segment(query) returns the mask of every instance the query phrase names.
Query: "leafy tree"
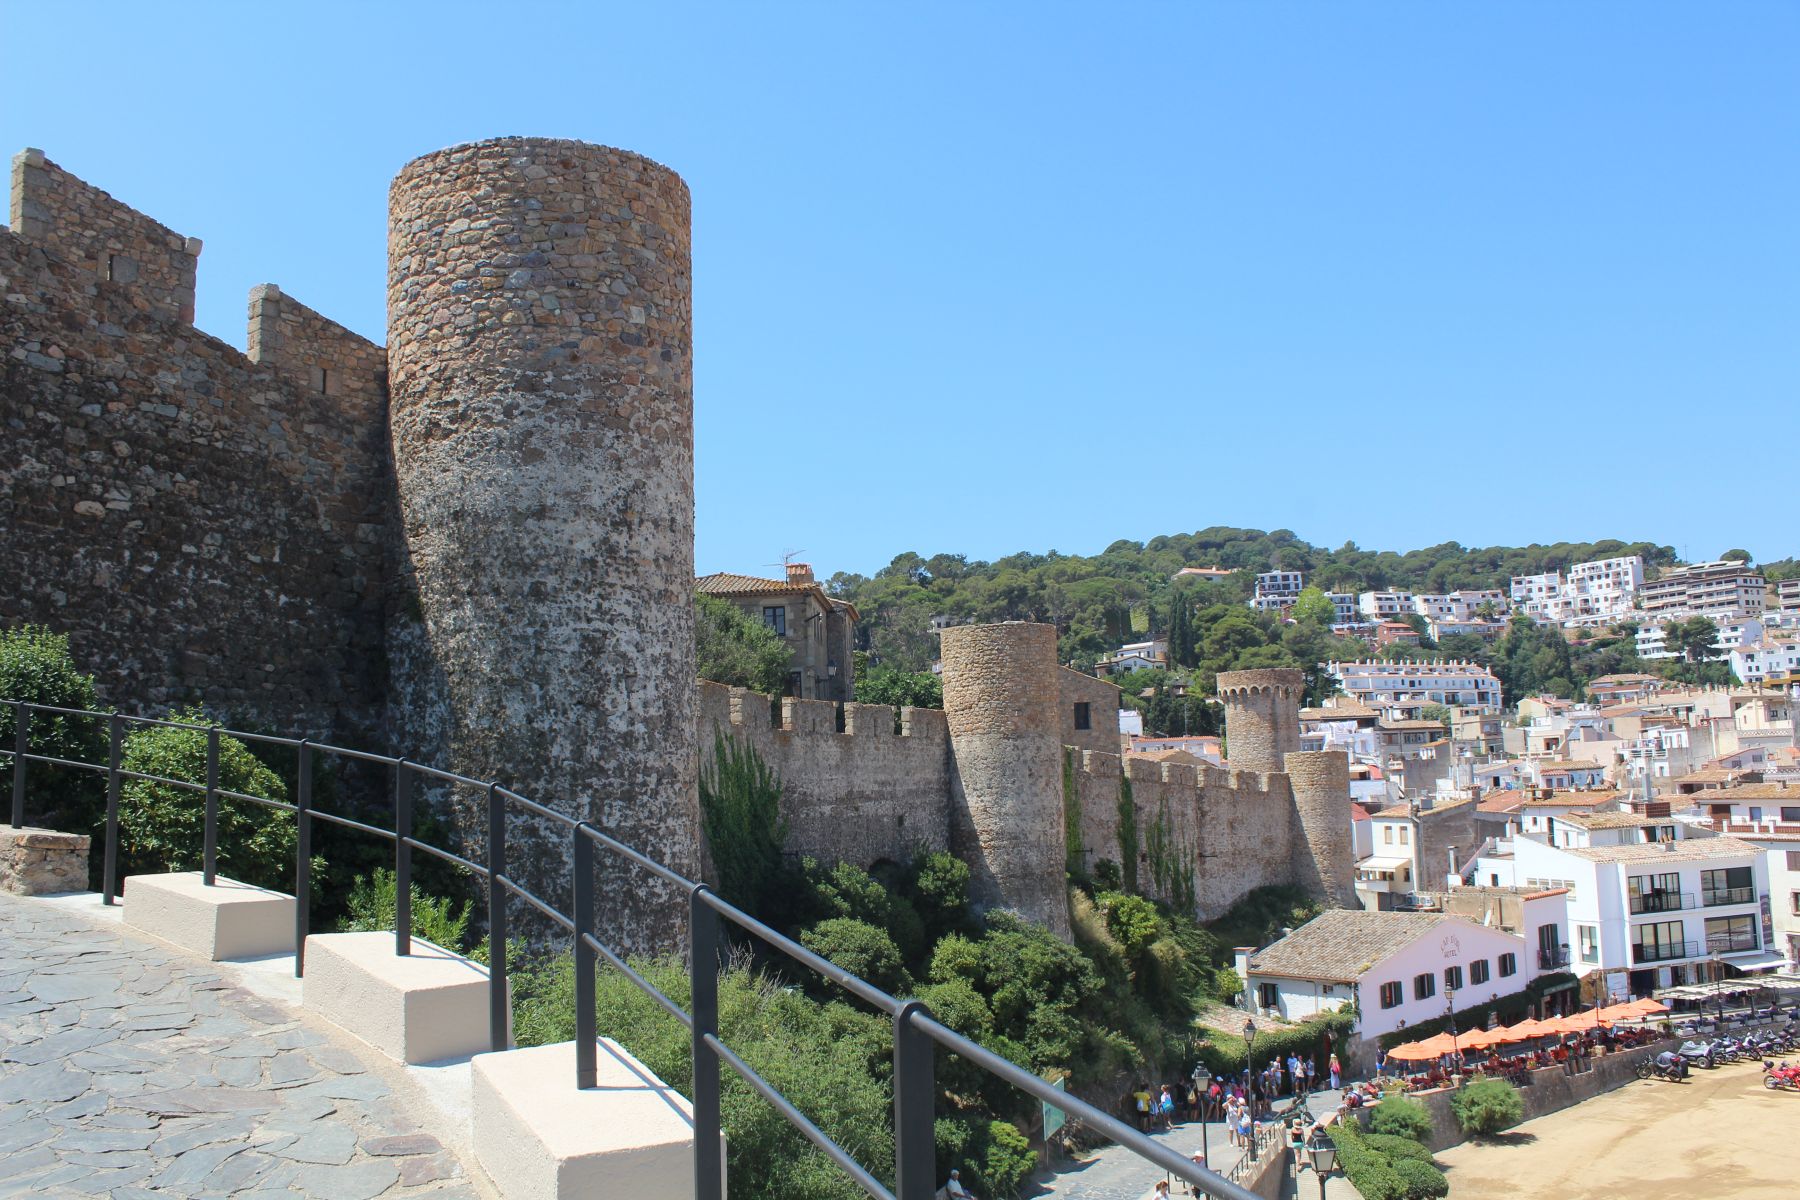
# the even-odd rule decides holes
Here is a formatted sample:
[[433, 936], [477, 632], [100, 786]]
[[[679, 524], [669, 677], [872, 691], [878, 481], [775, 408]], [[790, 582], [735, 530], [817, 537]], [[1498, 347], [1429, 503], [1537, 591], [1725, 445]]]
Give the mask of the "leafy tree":
[[1336, 609], [1326, 592], [1315, 586], [1307, 586], [1301, 591], [1290, 611], [1290, 616], [1296, 621], [1324, 627], [1328, 627], [1336, 621]]
[[[199, 869], [203, 864], [205, 809], [203, 792], [168, 783], [128, 778], [122, 785], [119, 810], [121, 876]], [[296, 841], [295, 823], [289, 814], [273, 808], [221, 797], [217, 807], [217, 864], [220, 874], [239, 881], [280, 890], [291, 883]], [[205, 728], [142, 726], [125, 739], [120, 765], [124, 770], [203, 786], [207, 778], [208, 734]], [[219, 737], [218, 786], [224, 790], [285, 802], [288, 794], [283, 780], [261, 763], [243, 742], [228, 736]], [[216, 725], [196, 706], [170, 715], [172, 720], [196, 726]]]
[[747, 615], [735, 605], [712, 596], [696, 593], [696, 644], [697, 672], [700, 678], [780, 696], [786, 690], [792, 655], [785, 642], [769, 627]]
[[881, 664], [875, 664], [866, 668], [858, 667], [855, 685], [855, 699], [857, 703], [882, 704], [891, 706], [941, 709], [943, 705], [942, 678], [931, 672], [910, 672], [898, 670]]
[[[93, 676], [80, 672], [70, 653], [68, 638], [43, 627], [28, 626], [0, 631], [0, 699], [82, 710], [98, 710]], [[27, 766], [26, 819], [36, 825], [95, 836], [97, 848], [104, 816], [104, 786], [98, 774], [33, 763]], [[104, 765], [108, 749], [107, 735], [100, 721], [36, 712], [28, 718], [28, 753]], [[0, 749], [12, 751], [16, 743], [15, 707], [0, 703]], [[0, 775], [0, 804], [9, 802], [13, 772], [10, 754]], [[97, 870], [100, 854], [91, 856]]]
[[1715, 655], [1719, 632], [1716, 622], [1707, 617], [1699, 615], [1670, 622], [1663, 626], [1665, 647], [1680, 656], [1685, 663], [1702, 662]]
[[847, 917], [833, 917], [818, 923], [801, 935], [800, 942], [809, 949], [857, 976], [891, 993], [903, 992], [910, 987], [910, 979], [902, 963], [899, 948], [885, 930], [867, 922]]
[[1515, 1086], [1504, 1079], [1487, 1079], [1466, 1086], [1458, 1091], [1452, 1100], [1452, 1111], [1462, 1131], [1470, 1135], [1484, 1135], [1500, 1131], [1518, 1123], [1523, 1115], [1522, 1101]]
[[774, 891], [784, 883], [783, 852], [789, 829], [780, 812], [781, 785], [779, 779], [749, 744], [727, 734], [715, 734], [712, 762], [701, 766], [699, 785], [702, 831], [715, 868], [720, 896], [751, 914], [764, 913]]
[[1754, 561], [1753, 556], [1746, 550], [1739, 548], [1725, 550], [1720, 556], [1720, 561], [1737, 561], [1747, 566]]

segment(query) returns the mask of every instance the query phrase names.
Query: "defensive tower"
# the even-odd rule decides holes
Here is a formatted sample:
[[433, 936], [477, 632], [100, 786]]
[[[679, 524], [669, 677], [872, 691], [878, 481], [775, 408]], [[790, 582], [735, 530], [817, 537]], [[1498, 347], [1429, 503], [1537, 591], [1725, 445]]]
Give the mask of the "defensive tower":
[[1343, 751], [1290, 752], [1284, 759], [1291, 786], [1296, 817], [1291, 862], [1294, 883], [1339, 907], [1356, 907], [1350, 803], [1348, 757]]
[[953, 626], [941, 632], [944, 705], [951, 742], [952, 769], [950, 846], [971, 868], [971, 894], [977, 906], [1009, 908], [1067, 939], [1070, 929], [1062, 864], [1065, 854], [1061, 776], [1060, 698], [1055, 627], [1041, 623]]
[[[421, 156], [401, 170], [390, 191], [388, 344], [394, 465], [404, 544], [390, 643], [395, 678], [390, 703], [399, 751], [482, 778], [497, 778], [692, 876], [698, 869], [694, 688], [690, 199], [677, 174], [634, 153], [567, 140], [502, 137]], [[622, 948], [641, 950], [670, 945], [680, 907], [646, 875], [602, 874], [602, 928]], [[568, 834], [556, 826], [519, 821], [512, 837], [555, 839], [555, 844], [513, 850], [514, 872], [552, 898], [565, 893]], [[479, 846], [485, 801], [458, 794], [449, 801], [468, 842]]]
[[1304, 692], [1304, 673], [1297, 669], [1266, 669], [1218, 673], [1217, 691], [1226, 709], [1227, 758], [1232, 768], [1265, 773], [1282, 772], [1284, 756], [1300, 749], [1298, 711]]

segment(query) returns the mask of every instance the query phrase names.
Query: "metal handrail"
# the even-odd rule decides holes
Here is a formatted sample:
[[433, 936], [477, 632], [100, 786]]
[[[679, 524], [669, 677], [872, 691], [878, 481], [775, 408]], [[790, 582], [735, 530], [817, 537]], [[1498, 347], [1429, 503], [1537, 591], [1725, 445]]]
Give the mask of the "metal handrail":
[[[1242, 1162], [1226, 1176], [1195, 1163], [1132, 1127], [939, 1023], [921, 1001], [895, 998], [727, 902], [706, 885], [689, 879], [596, 828], [497, 784], [394, 757], [306, 739], [236, 731], [214, 726], [0, 699], [14, 710], [15, 746], [0, 751], [13, 765], [11, 825], [22, 827], [29, 763], [103, 771], [107, 777], [102, 902], [110, 907], [116, 901], [120, 790], [127, 778], [204, 793], [203, 875], [208, 886], [216, 882], [219, 802], [225, 800], [253, 803], [295, 816], [295, 975], [303, 976], [305, 940], [309, 934], [311, 834], [314, 819], [378, 837], [393, 844], [396, 881], [396, 954], [411, 953], [411, 852], [416, 849], [469, 871], [488, 884], [490, 1043], [495, 1051], [509, 1049], [507, 896], [515, 897], [571, 935], [576, 964], [576, 1083], [581, 1089], [596, 1086], [598, 1037], [594, 996], [595, 971], [602, 958], [691, 1031], [696, 1194], [703, 1200], [724, 1200], [720, 1114], [721, 1066], [730, 1068], [875, 1200], [930, 1200], [935, 1190], [935, 1053], [939, 1048], [969, 1060], [1010, 1085], [1086, 1124], [1171, 1176], [1221, 1200], [1256, 1200], [1239, 1182]], [[891, 1191], [725, 1044], [718, 1031], [718, 971], [727, 947], [720, 921], [736, 927], [884, 1013], [893, 1024], [895, 1188]], [[627, 860], [685, 893], [688, 899], [690, 1006], [684, 1011], [595, 935], [594, 855], [597, 849]], [[574, 882], [571, 912], [565, 913], [506, 874], [507, 820], [513, 809], [560, 824], [569, 832]], [[481, 789], [487, 800], [487, 862], [483, 864], [412, 836], [413, 787], [418, 778]], [[392, 769], [395, 825], [389, 830], [313, 805], [316, 756], [324, 754]], [[297, 749], [297, 789], [292, 803], [227, 790], [219, 785], [220, 741], [226, 737]], [[207, 737], [207, 777], [205, 785], [123, 769], [121, 764], [127, 725], [202, 731]], [[103, 767], [29, 752], [30, 717], [40, 712], [106, 722], [109, 760]]]

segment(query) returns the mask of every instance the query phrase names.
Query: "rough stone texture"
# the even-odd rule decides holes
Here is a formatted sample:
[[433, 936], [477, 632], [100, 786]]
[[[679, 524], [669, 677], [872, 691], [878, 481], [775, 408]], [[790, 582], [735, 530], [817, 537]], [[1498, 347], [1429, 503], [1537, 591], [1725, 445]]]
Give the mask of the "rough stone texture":
[[1232, 768], [1267, 774], [1282, 771], [1286, 754], [1300, 750], [1298, 711], [1304, 692], [1304, 673], [1296, 669], [1268, 669], [1219, 673], [1216, 687], [1226, 710], [1227, 759]]
[[781, 724], [775, 724], [769, 696], [701, 680], [698, 700], [700, 750], [710, 763], [715, 734], [727, 734], [753, 747], [783, 781], [782, 810], [789, 827], [788, 851], [828, 861], [842, 859], [866, 867], [885, 860], [903, 863], [918, 849], [941, 851], [949, 848], [949, 743], [943, 711], [911, 708], [901, 709], [898, 734], [892, 706], [844, 704], [844, 732], [837, 732], [835, 704], [784, 698]]
[[941, 634], [944, 700], [952, 757], [950, 845], [971, 867], [971, 897], [977, 906], [1010, 908], [1066, 938], [1070, 935], [1063, 865], [1065, 851], [1061, 777], [1060, 687], [1055, 628], [1041, 623], [953, 626]]
[[[1061, 743], [1081, 750], [1116, 753], [1120, 750], [1118, 714], [1120, 690], [1116, 685], [1067, 668], [1058, 668]], [[1088, 729], [1077, 728], [1077, 707], [1080, 703], [1087, 705]]]
[[162, 228], [29, 153], [14, 163], [14, 230], [0, 232], [0, 415], [8, 454], [0, 465], [0, 506], [8, 514], [0, 561], [10, 585], [0, 591], [0, 626], [37, 622], [69, 634], [76, 659], [95, 673], [102, 697], [130, 708], [151, 708], [196, 699], [233, 718], [372, 741], [379, 714], [387, 477], [380, 381], [358, 374], [381, 350], [342, 331], [326, 354], [361, 343], [339, 372], [345, 389], [325, 395], [191, 327], [153, 286], [149, 249], [133, 282], [96, 275], [93, 249]]
[[0, 830], [0, 892], [22, 895], [44, 895], [83, 890], [87, 884], [90, 840], [88, 836], [36, 828], [3, 826]]
[[[390, 700], [400, 752], [508, 786], [582, 819], [687, 875], [699, 866], [694, 697], [692, 431], [689, 191], [676, 173], [632, 153], [572, 141], [509, 138], [451, 148], [413, 161], [397, 177], [390, 192], [389, 339], [393, 449], [409, 578], [391, 628], [396, 688]], [[679, 932], [680, 897], [602, 853], [603, 934], [622, 950], [670, 946]], [[518, 874], [539, 894], [560, 899], [568, 889], [568, 835], [556, 826], [514, 822]], [[470, 841], [478, 844], [486, 812], [478, 797], [453, 796], [452, 807]]]
[[1483, 840], [1475, 819], [1478, 804], [1473, 800], [1461, 800], [1422, 809], [1416, 813], [1416, 832], [1420, 879], [1417, 886], [1426, 891], [1446, 888], [1454, 850], [1454, 862], [1460, 870]]
[[1289, 752], [1285, 760], [1296, 815], [1292, 851], [1293, 881], [1314, 894], [1342, 908], [1357, 905], [1354, 883], [1355, 866], [1350, 815], [1348, 757], [1343, 751]]
[[342, 1200], [378, 1197], [473, 1198], [475, 1184], [452, 1153], [413, 1120], [394, 1093], [347, 1050], [328, 1043], [292, 1012], [242, 992], [207, 965], [22, 898], [0, 897], [0, 1195], [145, 1197], [316, 1196]]

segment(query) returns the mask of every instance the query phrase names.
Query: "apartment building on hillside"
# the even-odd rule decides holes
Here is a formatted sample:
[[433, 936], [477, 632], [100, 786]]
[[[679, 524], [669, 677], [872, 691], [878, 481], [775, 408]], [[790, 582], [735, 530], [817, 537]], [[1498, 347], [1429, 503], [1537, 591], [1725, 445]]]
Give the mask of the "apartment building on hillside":
[[1325, 668], [1346, 695], [1391, 719], [1414, 719], [1426, 705], [1467, 706], [1498, 713], [1503, 702], [1499, 680], [1486, 668], [1471, 662], [1330, 662]]
[[1642, 604], [1646, 620], [1658, 622], [1694, 614], [1721, 619], [1758, 617], [1766, 609], [1766, 583], [1762, 575], [1739, 560], [1721, 560], [1667, 568], [1659, 579], [1642, 586]]
[[1634, 608], [1643, 585], [1643, 558], [1634, 555], [1577, 563], [1567, 570], [1511, 578], [1509, 590], [1512, 604], [1541, 623], [1568, 625], [1604, 625], [1627, 616]]
[[1256, 575], [1253, 595], [1248, 602], [1249, 606], [1259, 611], [1279, 610], [1292, 606], [1304, 587], [1304, 574], [1299, 571], [1273, 570]]

